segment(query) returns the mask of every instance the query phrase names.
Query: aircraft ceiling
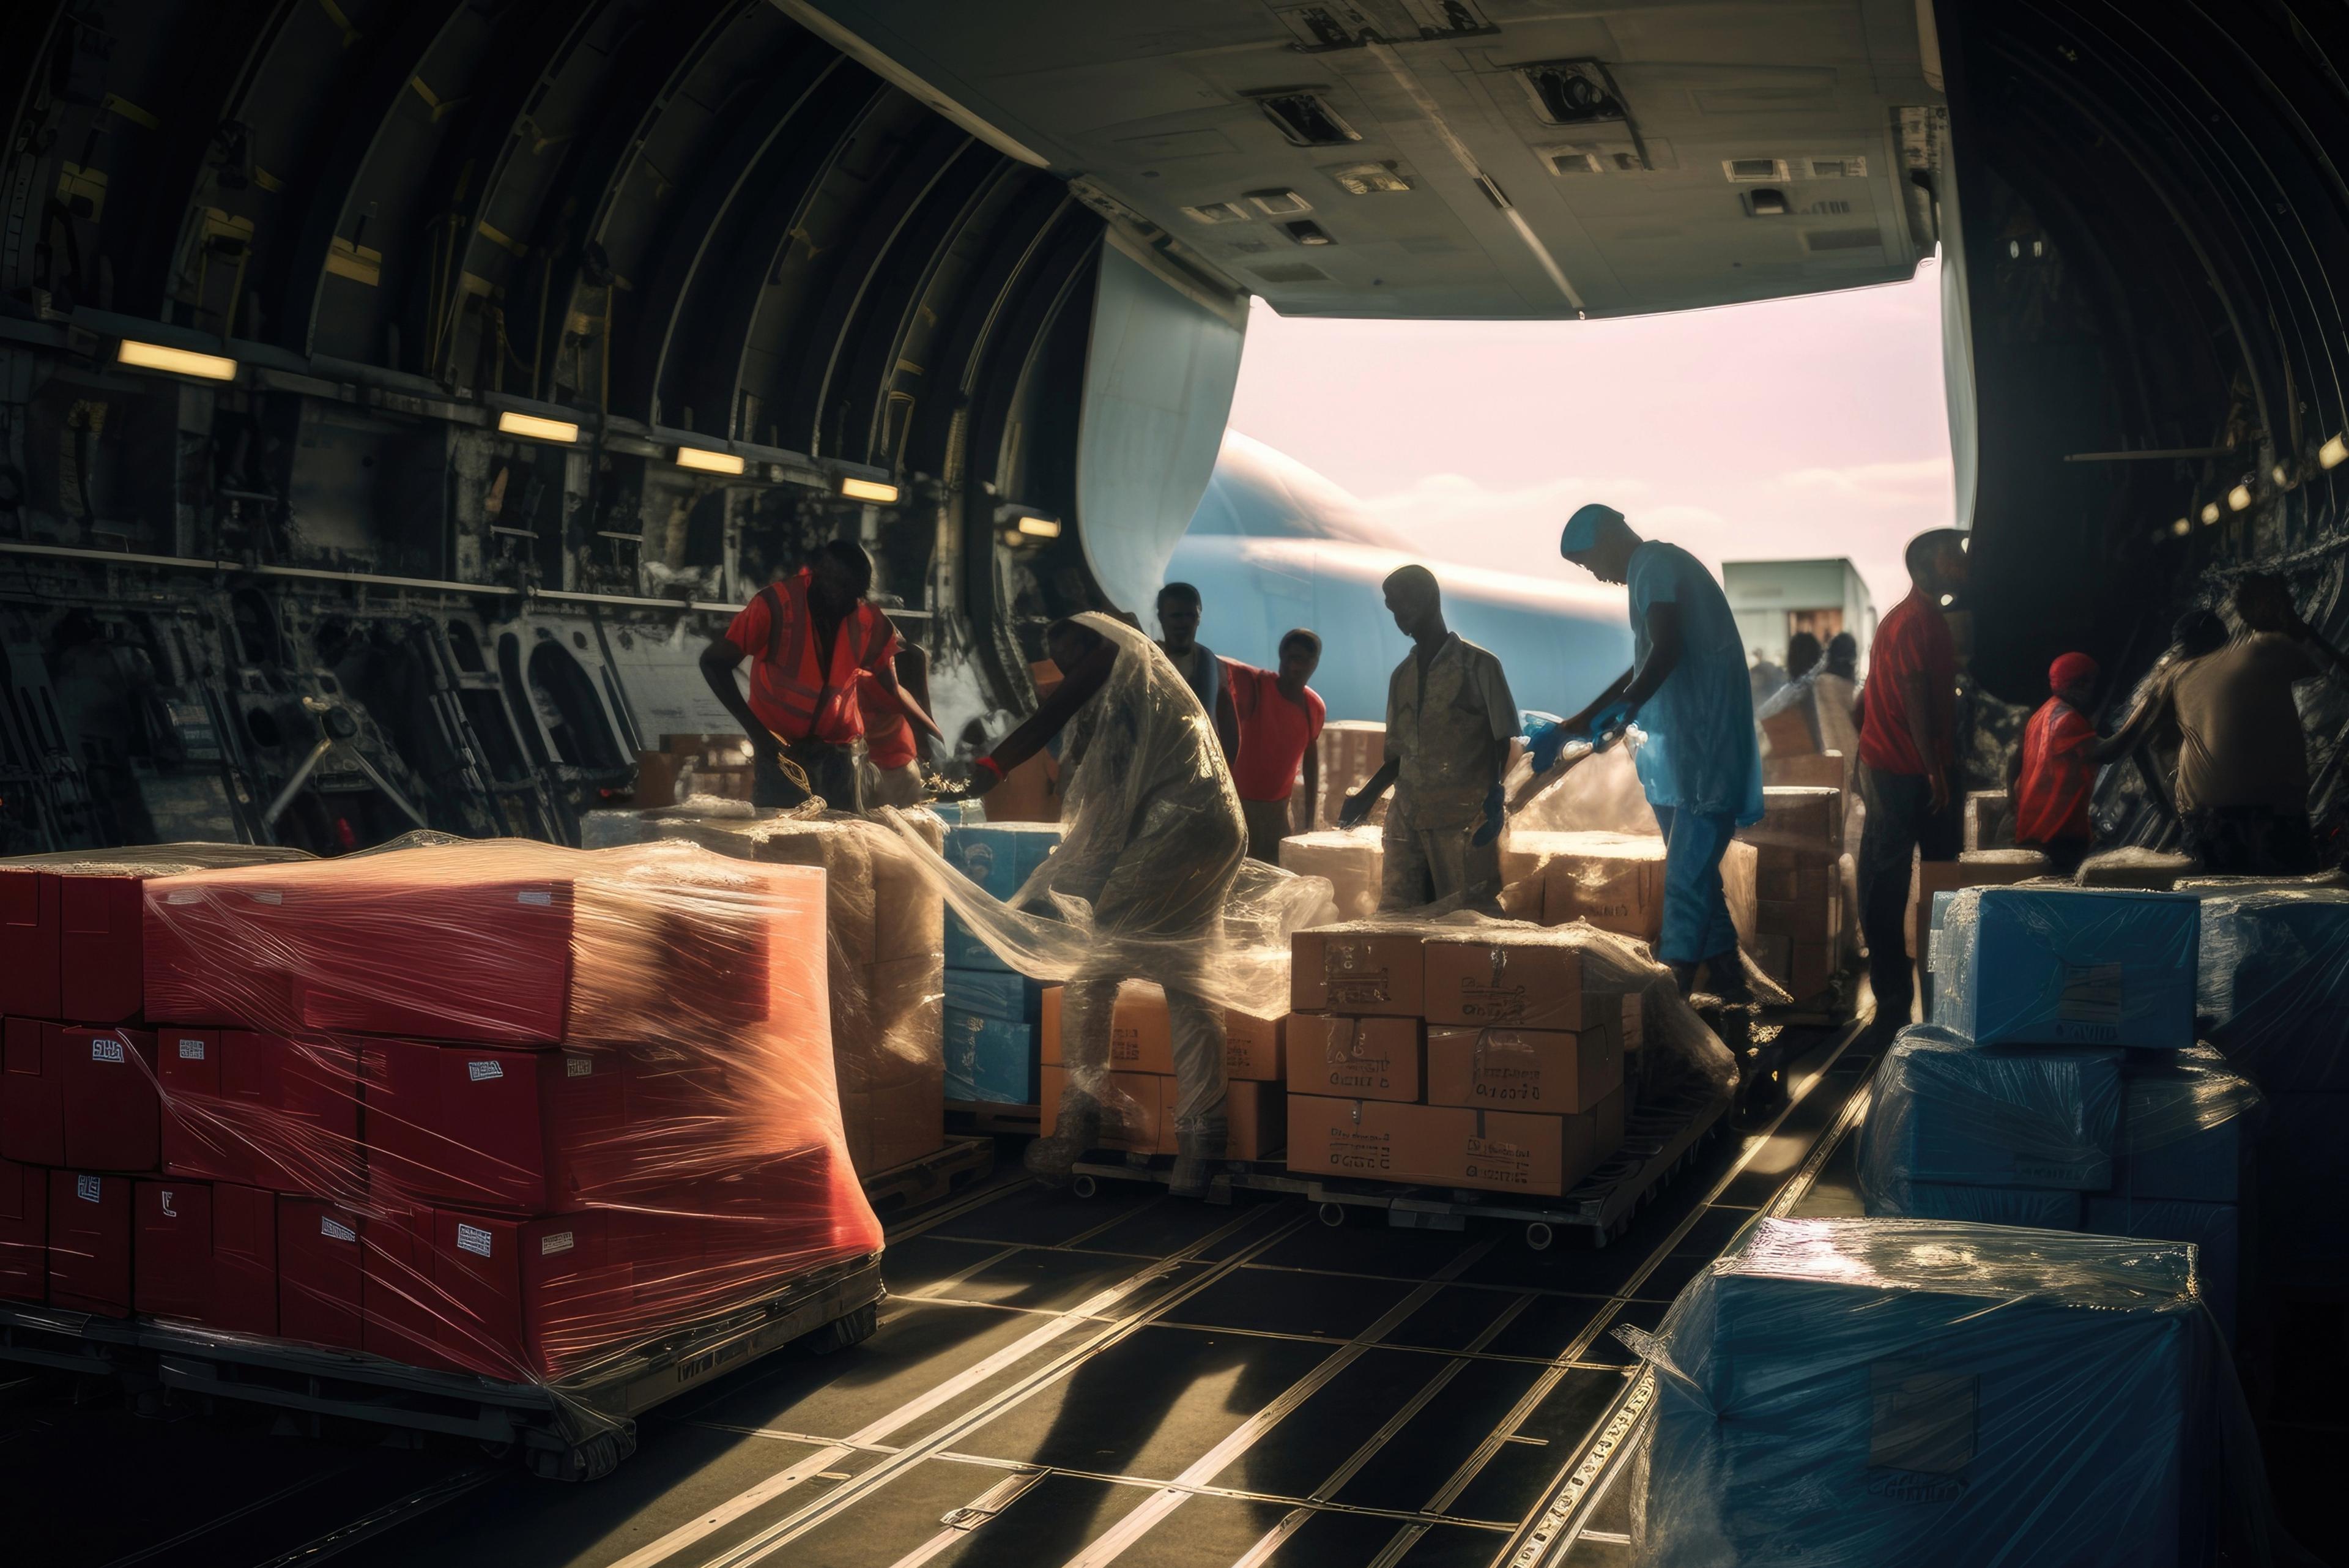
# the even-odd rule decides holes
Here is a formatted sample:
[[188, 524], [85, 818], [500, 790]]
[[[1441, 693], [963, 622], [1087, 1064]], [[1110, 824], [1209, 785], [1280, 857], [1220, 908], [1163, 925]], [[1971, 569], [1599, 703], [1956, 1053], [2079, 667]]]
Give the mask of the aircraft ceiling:
[[1802, 0], [1628, 6], [1532, 0], [1192, 1], [1136, 6], [1086, 0], [782, 0], [786, 11], [1013, 153], [1069, 176], [1099, 205], [1140, 217], [1167, 250], [1295, 315], [1521, 318], [1617, 316], [1738, 302], [1906, 278], [1935, 242], [1930, 185], [1943, 159], [1941, 94], [1929, 81], [1913, 0]]

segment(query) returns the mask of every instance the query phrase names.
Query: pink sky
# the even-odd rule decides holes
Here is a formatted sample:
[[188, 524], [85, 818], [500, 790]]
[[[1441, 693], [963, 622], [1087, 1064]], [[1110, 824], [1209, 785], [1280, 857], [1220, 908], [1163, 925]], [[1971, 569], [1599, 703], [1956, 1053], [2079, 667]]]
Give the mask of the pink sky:
[[1578, 577], [1557, 555], [1557, 532], [1573, 507], [1594, 499], [1618, 506], [1644, 535], [1674, 541], [1707, 561], [1849, 556], [1883, 611], [1907, 591], [1900, 549], [1919, 531], [1950, 524], [1954, 505], [1941, 372], [1938, 267], [1929, 260], [1908, 284], [1673, 315], [1591, 322], [1465, 323], [1283, 318], [1258, 300], [1250, 323], [1230, 425], [1314, 468], [1350, 491], [1433, 557], [1528, 573]]

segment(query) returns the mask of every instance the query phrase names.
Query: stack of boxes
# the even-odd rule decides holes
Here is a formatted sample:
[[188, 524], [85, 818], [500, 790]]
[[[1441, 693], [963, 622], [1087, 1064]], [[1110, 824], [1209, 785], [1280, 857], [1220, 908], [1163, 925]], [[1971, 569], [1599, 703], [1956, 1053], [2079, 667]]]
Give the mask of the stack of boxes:
[[[1127, 981], [1119, 988], [1112, 1012], [1102, 1147], [1139, 1154], [1175, 1154], [1179, 1090], [1175, 1076], [1172, 1021], [1164, 991], [1147, 981]], [[1283, 1068], [1288, 1020], [1225, 1011], [1229, 1159], [1259, 1161], [1278, 1154], [1284, 1141]], [[1062, 988], [1047, 988], [1041, 1005], [1040, 1126], [1050, 1132], [1068, 1087]]]
[[2199, 922], [2197, 900], [2182, 895], [2047, 888], [1975, 889], [1954, 896], [1936, 940], [1937, 1025], [1905, 1032], [1886, 1060], [1864, 1137], [1861, 1181], [1870, 1213], [1984, 1221], [2194, 1243], [2201, 1249], [2199, 1282], [2213, 1313], [2231, 1338], [2239, 1293], [2245, 1116], [2258, 1094], [2215, 1053], [2195, 1045], [2195, 964]]
[[[844, 1132], [854, 1169], [870, 1178], [936, 1153], [945, 1146], [944, 1112], [947, 1076], [942, 1019], [944, 919], [942, 898], [913, 850], [890, 826], [853, 816], [791, 817], [770, 812], [718, 816], [679, 809], [589, 813], [582, 836], [590, 848], [610, 848], [676, 839], [731, 858], [767, 865], [820, 867], [825, 876], [825, 935], [831, 1033]], [[911, 812], [899, 818], [935, 850], [945, 842], [945, 826], [928, 812]]]
[[[946, 916], [945, 1023], [947, 1059], [947, 1100], [966, 1104], [1027, 1106], [1038, 1104], [1042, 987], [1015, 972], [960, 918], [950, 911]], [[944, 849], [947, 859], [993, 898], [1009, 901], [1052, 853], [1061, 838], [1057, 823], [954, 821], [947, 827]]]
[[[1555, 927], [1578, 921], [1654, 946], [1661, 935], [1665, 891], [1665, 842], [1661, 836], [1596, 831], [1552, 832], [1512, 831], [1505, 840], [1502, 856], [1503, 907], [1512, 918]], [[1733, 842], [1721, 861], [1724, 889], [1742, 945], [1751, 948], [1755, 939], [1758, 855], [1753, 845]]]
[[1379, 828], [1362, 827], [1348, 830], [1332, 827], [1283, 838], [1280, 849], [1280, 867], [1296, 875], [1321, 877], [1330, 882], [1337, 911], [1342, 920], [1366, 919], [1377, 910], [1382, 889], [1383, 835]]
[[[1316, 742], [1320, 792], [1314, 820], [1317, 828], [1336, 827], [1338, 815], [1349, 794], [1360, 789], [1384, 763], [1385, 727], [1380, 722], [1336, 721], [1326, 722]], [[1390, 797], [1379, 802], [1366, 820], [1374, 826], [1382, 824]]]
[[750, 741], [740, 734], [664, 734], [658, 752], [644, 751], [636, 753], [636, 781], [633, 798], [639, 808], [658, 808], [677, 805], [694, 796], [750, 802], [754, 773]]
[[1564, 1195], [1621, 1145], [1625, 1113], [1622, 995], [1588, 986], [1579, 940], [1569, 933], [1515, 925], [1445, 926], [1355, 922], [1299, 932], [1292, 940], [1292, 1014], [1288, 1022], [1288, 1169], [1297, 1174], [1552, 1197]]
[[[142, 1314], [512, 1381], [548, 1381], [582, 1373], [615, 1349], [769, 1294], [802, 1272], [877, 1250], [880, 1234], [846, 1160], [833, 1083], [822, 939], [823, 877], [811, 869], [732, 866], [679, 846], [595, 855], [503, 842], [144, 879], [137, 940], [110, 957], [105, 981], [140, 1000], [140, 1020], [99, 1030], [10, 1018], [1, 1105], [0, 1248], [0, 1293], [112, 1316]], [[47, 1165], [43, 1265], [35, 1282], [26, 1161]]]
[[1841, 880], [1837, 864], [1844, 844], [1843, 791], [1834, 786], [1773, 785], [1764, 789], [1764, 819], [1739, 832], [1738, 840], [1754, 846], [1756, 907], [1753, 949], [1758, 966], [1798, 1004], [1816, 998], [1827, 990], [1835, 977], [1844, 919]]

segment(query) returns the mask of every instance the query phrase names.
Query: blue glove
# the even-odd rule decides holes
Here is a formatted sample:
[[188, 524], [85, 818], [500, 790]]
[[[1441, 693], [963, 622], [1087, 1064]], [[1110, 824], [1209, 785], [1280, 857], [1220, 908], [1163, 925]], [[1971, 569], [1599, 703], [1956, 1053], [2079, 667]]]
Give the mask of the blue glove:
[[1602, 710], [1593, 717], [1588, 731], [1589, 737], [1596, 739], [1619, 732], [1631, 722], [1636, 714], [1636, 708], [1628, 701], [1619, 700]]
[[1506, 799], [1503, 784], [1497, 782], [1493, 784], [1485, 803], [1485, 819], [1472, 837], [1472, 846], [1481, 848], [1490, 844], [1498, 836], [1504, 824]]
[[1574, 736], [1563, 721], [1538, 719], [1529, 724], [1527, 732], [1527, 753], [1535, 775], [1546, 773], [1555, 766], [1564, 745]]

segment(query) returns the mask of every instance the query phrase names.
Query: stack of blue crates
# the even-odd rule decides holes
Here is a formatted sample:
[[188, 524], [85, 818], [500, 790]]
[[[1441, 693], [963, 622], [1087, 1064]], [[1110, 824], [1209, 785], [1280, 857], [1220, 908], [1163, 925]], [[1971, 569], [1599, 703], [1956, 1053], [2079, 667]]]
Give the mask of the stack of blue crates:
[[2240, 1281], [2246, 1115], [2260, 1098], [2249, 1082], [2194, 1037], [2200, 902], [2189, 895], [2047, 887], [1970, 889], [1937, 902], [1930, 959], [1937, 979], [1933, 1024], [1903, 1032], [1882, 1067], [1862, 1146], [1862, 1185], [1868, 1214], [1978, 1221], [2196, 1244], [2201, 1293], [2231, 1343]]
[[[949, 907], [945, 924], [946, 1098], [951, 1102], [1019, 1106], [1038, 1104], [1041, 986], [1011, 970]], [[1060, 843], [1059, 824], [982, 822], [950, 818], [944, 849], [947, 860], [998, 900], [1009, 900]]]

